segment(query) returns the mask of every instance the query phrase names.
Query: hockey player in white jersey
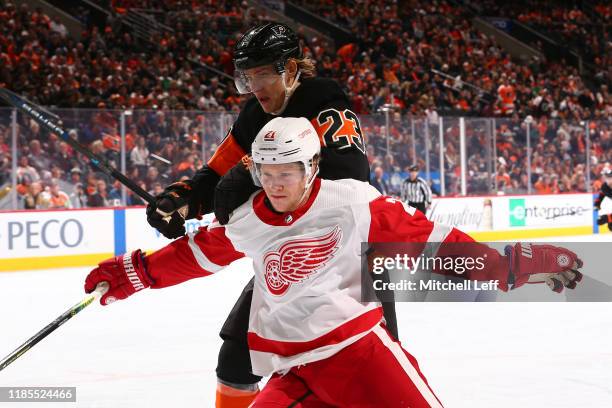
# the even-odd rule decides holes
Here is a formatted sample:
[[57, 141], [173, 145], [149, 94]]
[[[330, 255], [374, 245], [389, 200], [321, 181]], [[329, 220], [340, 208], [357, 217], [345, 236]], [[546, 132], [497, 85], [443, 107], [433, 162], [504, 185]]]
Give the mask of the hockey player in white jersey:
[[[474, 242], [471, 238], [457, 229], [432, 223], [420, 212], [380, 193], [367, 183], [353, 180], [328, 181], [317, 178], [320, 141], [310, 122], [304, 118], [276, 118], [266, 124], [258, 134], [252, 146], [253, 178], [264, 188], [235, 210], [225, 227], [215, 222], [147, 256], [138, 250], [103, 262], [87, 276], [85, 290], [90, 293], [101, 281], [107, 281], [111, 288], [101, 299], [102, 304], [125, 298], [145, 288], [162, 288], [217, 272], [244, 255], [253, 258], [255, 285], [249, 322], [248, 341], [254, 375], [273, 376], [253, 403], [252, 407], [442, 407], [420, 370], [416, 360], [389, 336], [385, 328], [380, 303], [361, 300], [361, 242]], [[489, 260], [487, 268], [470, 274], [467, 278], [479, 280], [497, 280], [502, 290], [528, 283], [554, 282], [573, 288], [582, 276], [576, 270], [582, 263], [571, 251], [547, 245], [524, 247], [518, 244], [503, 255], [485, 246]], [[551, 272], [545, 276], [537, 274], [544, 270]]]

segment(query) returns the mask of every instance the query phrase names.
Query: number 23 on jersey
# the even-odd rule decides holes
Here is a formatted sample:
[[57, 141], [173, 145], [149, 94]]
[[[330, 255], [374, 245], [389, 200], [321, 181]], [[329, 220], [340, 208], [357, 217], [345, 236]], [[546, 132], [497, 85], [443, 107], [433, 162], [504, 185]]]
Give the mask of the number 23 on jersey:
[[351, 110], [347, 109], [340, 111], [333, 109], [327, 109], [320, 112], [316, 118], [312, 122], [320, 137], [326, 147], [340, 149], [347, 149], [353, 146], [365, 154], [365, 144], [358, 117]]

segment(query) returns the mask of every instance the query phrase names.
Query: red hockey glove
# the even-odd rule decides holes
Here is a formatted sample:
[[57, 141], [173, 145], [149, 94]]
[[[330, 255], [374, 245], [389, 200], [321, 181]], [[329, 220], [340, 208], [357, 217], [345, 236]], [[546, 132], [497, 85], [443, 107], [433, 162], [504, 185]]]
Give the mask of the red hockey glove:
[[144, 256], [140, 250], [105, 260], [89, 273], [86, 279], [84, 288], [86, 293], [91, 293], [100, 282], [108, 282], [109, 286], [109, 290], [101, 297], [100, 302], [103, 305], [107, 305], [117, 300], [125, 299], [136, 292], [146, 288], [150, 287], [153, 281], [147, 273], [144, 260]]
[[510, 271], [510, 278], [508, 283], [513, 283], [513, 289], [521, 286], [526, 283], [546, 283], [554, 292], [561, 292], [564, 286], [570, 289], [574, 289], [576, 285], [582, 278], [582, 274], [576, 270], [582, 267], [583, 263], [576, 254], [567, 249], [550, 245], [534, 245], [527, 243], [518, 243], [513, 246], [506, 246], [505, 252], [509, 259]]

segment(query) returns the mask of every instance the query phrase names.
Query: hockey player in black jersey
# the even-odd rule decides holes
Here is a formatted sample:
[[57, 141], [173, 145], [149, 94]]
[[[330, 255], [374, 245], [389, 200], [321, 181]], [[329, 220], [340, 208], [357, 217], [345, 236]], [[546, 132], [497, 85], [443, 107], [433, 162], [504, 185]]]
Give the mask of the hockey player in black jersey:
[[[601, 208], [601, 204], [605, 197], [607, 197], [612, 200], [612, 168], [606, 168], [602, 171], [602, 175], [604, 180], [597, 198], [595, 199], [594, 206], [598, 212]], [[609, 214], [600, 215], [597, 221], [598, 225], [602, 225], [607, 224], [609, 230], [612, 231], [612, 213], [607, 213]]]
[[[148, 206], [147, 213], [149, 223], [168, 238], [177, 238], [185, 234], [184, 220], [214, 211], [216, 218], [225, 225], [232, 211], [247, 200], [256, 189], [241, 159], [250, 153], [251, 145], [260, 129], [274, 117], [307, 117], [318, 132], [321, 145], [320, 177], [328, 179], [352, 178], [363, 181], [369, 181], [369, 168], [362, 131], [357, 116], [353, 113], [347, 96], [334, 80], [314, 77], [314, 62], [303, 55], [298, 37], [288, 26], [278, 23], [267, 23], [247, 31], [234, 48], [235, 84], [240, 93], [254, 95], [245, 105], [225, 138], [206, 165], [190, 180], [172, 184], [156, 198], [156, 206]], [[216, 408], [247, 407], [257, 394], [259, 377], [252, 374], [246, 337], [253, 285], [251, 280], [236, 303], [220, 333], [224, 341], [220, 351], [217, 369], [218, 384]], [[394, 303], [383, 303], [387, 328], [397, 337]]]

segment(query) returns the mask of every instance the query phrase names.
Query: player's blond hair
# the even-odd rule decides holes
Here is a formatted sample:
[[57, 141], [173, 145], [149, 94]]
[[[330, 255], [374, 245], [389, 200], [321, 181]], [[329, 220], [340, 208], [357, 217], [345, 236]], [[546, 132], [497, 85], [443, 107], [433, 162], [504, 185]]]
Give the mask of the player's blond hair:
[[304, 58], [298, 59], [291, 58], [291, 60], [295, 61], [301, 74], [299, 75], [302, 77], [312, 77], [316, 76], [316, 63], [312, 58], [308, 57], [302, 57]]

